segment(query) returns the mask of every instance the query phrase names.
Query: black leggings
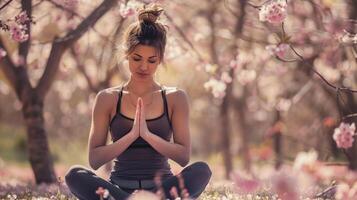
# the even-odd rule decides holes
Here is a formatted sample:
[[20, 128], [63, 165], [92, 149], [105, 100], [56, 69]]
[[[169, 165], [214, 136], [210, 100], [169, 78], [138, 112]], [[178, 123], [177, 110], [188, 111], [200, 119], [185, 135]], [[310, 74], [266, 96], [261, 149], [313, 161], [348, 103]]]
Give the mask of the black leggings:
[[[112, 197], [117, 200], [123, 200], [128, 198], [134, 190], [130, 189], [121, 188], [113, 183], [110, 179], [107, 181], [99, 177], [94, 173], [90, 170], [84, 167], [79, 165], [75, 165], [70, 168], [65, 177], [66, 183], [70, 190], [75, 196], [81, 200], [96, 200], [100, 197], [96, 194], [96, 190], [100, 187], [107, 189]], [[184, 181], [184, 185], [188, 192], [191, 198], [197, 198], [204, 190], [210, 179], [212, 173], [208, 165], [204, 162], [196, 162], [184, 168], [180, 173], [180, 174]], [[165, 194], [165, 198], [174, 199], [170, 194], [170, 190], [174, 185], [177, 189], [179, 195], [181, 193], [178, 180], [177, 175], [168, 178], [162, 181], [162, 188]], [[159, 188], [155, 187], [149, 190], [155, 193]]]

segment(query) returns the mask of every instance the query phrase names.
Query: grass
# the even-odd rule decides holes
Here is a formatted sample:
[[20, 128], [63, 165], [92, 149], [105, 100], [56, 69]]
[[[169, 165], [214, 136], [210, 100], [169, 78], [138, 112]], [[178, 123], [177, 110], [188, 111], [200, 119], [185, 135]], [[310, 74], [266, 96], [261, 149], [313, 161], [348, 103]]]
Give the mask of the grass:
[[[0, 184], [0, 199], [9, 200], [19, 199], [32, 200], [46, 200], [48, 199], [73, 200], [77, 199], [69, 192], [68, 188], [60, 184], [34, 186], [32, 185], [27, 185], [9, 186], [5, 187]], [[198, 199], [199, 200], [279, 200], [278, 195], [273, 194], [268, 191], [261, 191], [254, 194], [250, 194], [240, 195], [234, 192], [231, 187], [225, 186], [216, 186], [208, 185], [208, 186]], [[145, 199], [140, 198], [134, 200], [151, 200], [143, 198]], [[306, 200], [312, 200], [312, 198], [300, 198]], [[320, 200], [319, 198], [314, 200]]]

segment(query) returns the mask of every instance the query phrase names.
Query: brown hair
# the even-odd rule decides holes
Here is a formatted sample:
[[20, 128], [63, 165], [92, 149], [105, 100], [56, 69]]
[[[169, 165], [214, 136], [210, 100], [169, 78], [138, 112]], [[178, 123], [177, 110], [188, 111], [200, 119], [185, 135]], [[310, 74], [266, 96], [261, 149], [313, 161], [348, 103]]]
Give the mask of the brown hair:
[[166, 42], [166, 28], [161, 22], [156, 22], [158, 18], [163, 11], [161, 7], [156, 4], [149, 5], [151, 6], [144, 7], [138, 11], [138, 21], [131, 24], [129, 26], [125, 31], [123, 40], [124, 46], [124, 51], [126, 55], [130, 54], [138, 44], [145, 45], [155, 47], [160, 58], [160, 61], [163, 61]]

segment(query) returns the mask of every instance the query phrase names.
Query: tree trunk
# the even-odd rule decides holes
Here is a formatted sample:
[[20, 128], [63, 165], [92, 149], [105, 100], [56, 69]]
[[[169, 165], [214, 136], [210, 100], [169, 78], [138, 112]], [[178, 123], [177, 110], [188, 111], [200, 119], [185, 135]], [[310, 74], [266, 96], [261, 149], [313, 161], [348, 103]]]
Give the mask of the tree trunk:
[[[30, 82], [27, 72], [27, 62], [17, 67], [8, 53], [0, 61], [1, 69], [12, 87], [15, 91], [17, 96], [22, 103], [23, 107], [22, 108], [28, 135], [28, 152], [30, 163], [32, 167], [37, 184], [44, 182], [48, 183], [55, 182], [56, 178], [52, 158], [49, 150], [49, 146], [47, 140], [46, 132], [44, 128], [44, 119], [43, 115], [44, 99], [55, 79], [56, 74], [59, 68], [60, 61], [65, 50], [72, 45], [87, 31], [109, 10], [118, 2], [115, 0], [104, 0], [101, 4], [92, 11], [90, 15], [81, 22], [76, 28], [68, 33], [63, 37], [54, 39], [44, 72], [43, 73], [36, 86], [33, 88]], [[19, 52], [21, 56], [26, 57], [28, 50], [30, 46], [30, 42], [24, 42], [20, 44]], [[32, 7], [31, 1], [22, 0], [22, 8], [30, 13]], [[0, 36], [0, 48], [4, 49], [6, 53], [8, 51]]]
[[225, 169], [225, 175], [226, 179], [229, 179], [229, 176], [232, 171], [233, 167], [231, 151], [230, 146], [231, 148], [230, 139], [230, 128], [228, 108], [229, 107], [228, 100], [227, 96], [225, 96], [220, 107], [220, 118], [221, 122], [222, 138], [222, 143], [220, 143], [224, 146], [221, 146], [223, 152], [223, 156]]
[[241, 140], [240, 146], [240, 152], [242, 152], [243, 156], [243, 166], [245, 170], [249, 172], [251, 168], [251, 160], [249, 150], [249, 142], [250, 142], [248, 129], [249, 129], [247, 124], [246, 117], [245, 113], [247, 112], [246, 105], [247, 85], [243, 86], [243, 92], [242, 96], [235, 100], [234, 104], [233, 104], [236, 114], [237, 112], [238, 118], [239, 132]]
[[44, 126], [43, 101], [36, 93], [32, 91], [27, 93], [24, 99], [22, 110], [27, 130], [27, 147], [29, 158], [30, 163], [36, 179], [37, 184], [44, 182], [45, 183], [51, 183], [56, 181], [56, 177], [53, 162], [48, 143], [47, 135]]
[[[340, 92], [340, 98], [336, 99], [337, 95], [336, 91], [332, 88], [327, 86], [326, 84], [321, 81], [320, 79], [323, 90], [327, 96], [333, 100], [334, 100], [337, 110], [339, 110], [341, 119], [345, 116], [357, 112], [357, 102], [355, 98], [354, 97], [354, 93], [344, 91]], [[357, 140], [355, 140], [352, 147], [348, 149], [343, 151], [346, 156], [349, 163], [349, 168], [352, 170], [357, 170], [357, 159], [355, 159], [357, 154]], [[312, 78], [311, 68], [310, 70], [305, 64], [305, 67], [304, 74], [308, 77]], [[349, 123], [357, 122], [356, 121], [356, 117], [351, 117], [353, 118], [348, 118], [344, 120], [344, 122]], [[310, 66], [313, 66], [313, 62], [315, 58], [310, 58], [312, 59], [307, 60], [307, 64], [310, 64]], [[341, 87], [342, 83], [342, 81], [340, 81], [335, 85]], [[343, 101], [342, 103], [341, 99], [342, 97]]]
[[[273, 140], [275, 156], [275, 169], [279, 169], [281, 167], [283, 159], [282, 148], [282, 133], [280, 128], [277, 128], [273, 135]], [[277, 124], [281, 119], [281, 115], [279, 110], [275, 110], [275, 113], [274, 126], [280, 126]]]

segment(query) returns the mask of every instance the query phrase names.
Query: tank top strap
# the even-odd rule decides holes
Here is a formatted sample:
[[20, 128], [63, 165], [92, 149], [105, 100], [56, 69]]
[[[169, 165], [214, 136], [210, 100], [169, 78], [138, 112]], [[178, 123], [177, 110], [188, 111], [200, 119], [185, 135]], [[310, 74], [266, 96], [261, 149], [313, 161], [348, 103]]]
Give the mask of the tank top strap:
[[169, 116], [169, 112], [168, 105], [166, 97], [166, 91], [164, 87], [165, 86], [161, 86], [161, 90], [164, 106], [164, 111], [170, 125], [171, 130], [172, 128], [171, 120]]
[[117, 115], [119, 112], [120, 114], [121, 102], [122, 94], [124, 86], [122, 85], [119, 90], [118, 97], [117, 105], [116, 110]]

